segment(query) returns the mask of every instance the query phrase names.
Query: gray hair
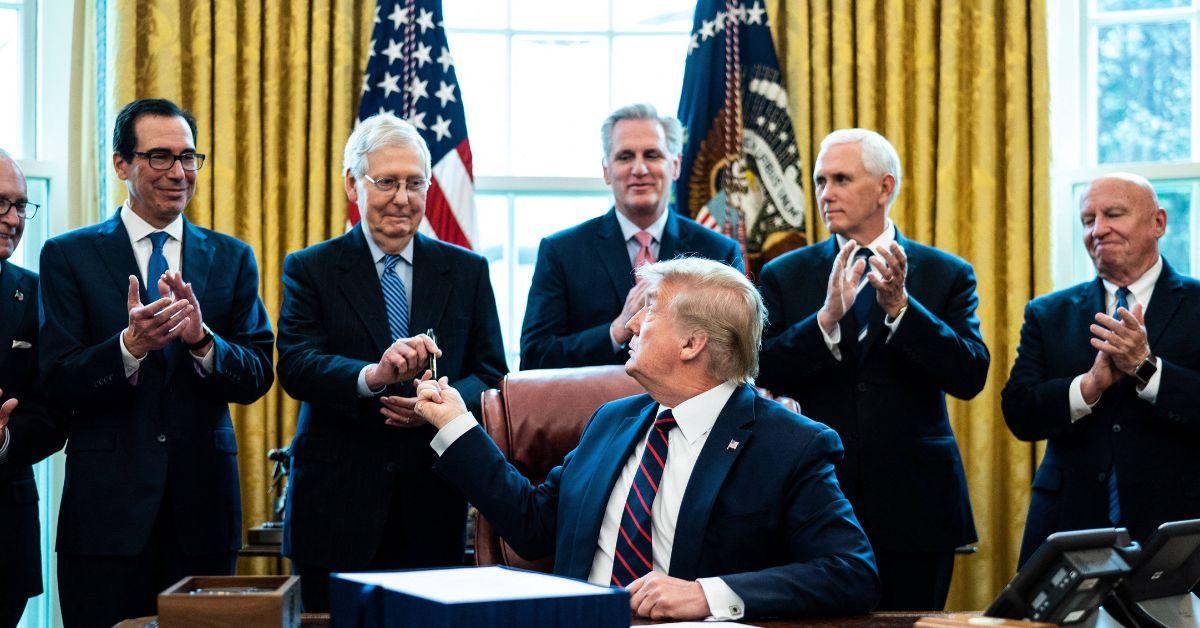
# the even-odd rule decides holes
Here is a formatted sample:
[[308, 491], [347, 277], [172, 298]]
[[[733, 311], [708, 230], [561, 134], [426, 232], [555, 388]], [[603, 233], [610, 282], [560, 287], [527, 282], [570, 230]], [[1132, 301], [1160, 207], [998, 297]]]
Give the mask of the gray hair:
[[872, 176], [879, 177], [889, 174], [893, 176], [895, 183], [888, 204], [889, 208], [898, 195], [901, 186], [902, 170], [899, 156], [893, 145], [879, 133], [868, 129], [858, 128], [834, 130], [821, 141], [818, 159], [830, 148], [836, 145], [856, 143], [860, 145], [862, 162], [865, 168]]
[[623, 120], [653, 120], [658, 122], [663, 130], [667, 146], [668, 153], [673, 157], [681, 154], [683, 142], [683, 132], [682, 125], [679, 120], [671, 116], [660, 116], [653, 105], [645, 103], [637, 103], [624, 106], [614, 111], [606, 118], [601, 127], [601, 136], [605, 163], [611, 154], [613, 130], [616, 124]]
[[644, 265], [637, 270], [637, 275], [651, 290], [658, 289], [661, 299], [666, 297], [665, 307], [674, 314], [676, 320], [683, 329], [703, 331], [708, 337], [708, 373], [718, 380], [752, 383], [759, 370], [759, 354], [767, 313], [760, 294], [744, 274], [722, 263], [697, 257], [681, 257], [673, 260]]
[[413, 149], [421, 156], [424, 167], [424, 173], [427, 179], [431, 172], [431, 160], [429, 148], [415, 127], [408, 122], [388, 113], [380, 113], [367, 118], [358, 124], [347, 140], [343, 157], [343, 174], [348, 172], [357, 179], [362, 177], [367, 167], [367, 155], [378, 149], [391, 146], [399, 146]]

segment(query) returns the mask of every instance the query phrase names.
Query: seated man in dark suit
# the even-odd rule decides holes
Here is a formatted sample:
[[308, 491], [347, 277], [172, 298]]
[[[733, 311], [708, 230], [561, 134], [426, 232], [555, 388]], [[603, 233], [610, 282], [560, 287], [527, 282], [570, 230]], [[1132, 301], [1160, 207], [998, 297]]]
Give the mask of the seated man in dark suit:
[[[337, 571], [459, 565], [463, 559], [466, 504], [460, 493], [435, 477], [431, 470], [435, 457], [426, 445], [435, 431], [427, 426], [412, 430], [380, 413], [386, 408], [400, 418], [411, 417], [415, 394], [410, 380], [436, 355], [440, 372], [456, 383], [477, 410], [482, 392], [496, 384], [507, 371], [487, 261], [475, 253], [419, 234], [430, 177], [430, 152], [414, 126], [386, 113], [363, 120], [348, 139], [344, 154], [345, 190], [350, 201], [359, 205], [365, 219], [348, 233], [287, 256], [284, 265], [284, 295], [279, 322], [279, 379], [286, 392], [302, 402], [296, 435], [291, 446], [293, 455], [282, 551], [293, 560], [303, 581], [302, 594], [307, 611], [328, 610], [328, 572]], [[435, 331], [436, 343], [423, 331]]]
[[18, 623], [30, 598], [42, 592], [38, 496], [31, 465], [60, 448], [63, 441], [34, 388], [36, 376], [38, 275], [12, 264], [9, 260], [20, 241], [27, 219], [34, 216], [39, 205], [29, 203], [24, 175], [9, 155], [0, 149], [0, 393], [5, 401], [0, 406], [0, 569], [0, 628], [11, 628]]
[[653, 106], [638, 103], [618, 109], [607, 118], [601, 128], [604, 179], [613, 190], [614, 208], [606, 214], [545, 238], [540, 245], [522, 328], [520, 351], [522, 369], [573, 367], [624, 363], [631, 334], [625, 325], [644, 300], [644, 290], [634, 282], [633, 271], [640, 264], [685, 255], [709, 258], [743, 269], [738, 243], [673, 212], [669, 206], [670, 190], [679, 173], [683, 129], [677, 119], [658, 115]]
[[880, 134], [864, 129], [836, 130], [822, 141], [813, 174], [818, 208], [832, 236], [827, 240], [781, 256], [765, 266], [759, 282], [769, 313], [760, 384], [773, 392], [795, 398], [807, 414], [837, 430], [846, 445], [846, 459], [838, 466], [838, 477], [875, 549], [883, 590], [879, 610], [942, 610], [951, 582], [956, 547], [977, 540], [963, 465], [947, 412], [946, 394], [969, 400], [983, 388], [991, 359], [979, 330], [975, 274], [969, 262], [904, 237], [887, 216], [901, 185], [901, 163], [893, 146]]
[[1163, 522], [1200, 517], [1200, 339], [1195, 326], [1200, 317], [1200, 282], [1177, 272], [1160, 253], [1159, 240], [1166, 231], [1168, 217], [1149, 181], [1135, 174], [1112, 174], [1093, 181], [1082, 195], [1083, 243], [1097, 270], [1096, 279], [1032, 300], [1026, 308], [1017, 358], [1002, 394], [1002, 408], [1007, 425], [1021, 441], [1049, 440], [1044, 457], [1035, 475], [1019, 561], [1022, 565], [1050, 534], [1058, 531], [1117, 526], [1127, 527], [1134, 539], [1142, 542]]
[[843, 452], [835, 432], [757, 395], [752, 385], [765, 313], [759, 294], [740, 271], [714, 261], [692, 258], [645, 265], [637, 273], [645, 289], [645, 303], [627, 324], [633, 334], [626, 371], [650, 392], [603, 405], [589, 422], [577, 447], [536, 487], [507, 462], [445, 380], [421, 382], [416, 412], [440, 430], [431, 445], [441, 455], [435, 469], [463, 492], [522, 556], [531, 559], [555, 552], [555, 573], [600, 584], [628, 587], [634, 613], [656, 619], [829, 616], [869, 612], [878, 600], [879, 584], [871, 548], [838, 484], [833, 467]]

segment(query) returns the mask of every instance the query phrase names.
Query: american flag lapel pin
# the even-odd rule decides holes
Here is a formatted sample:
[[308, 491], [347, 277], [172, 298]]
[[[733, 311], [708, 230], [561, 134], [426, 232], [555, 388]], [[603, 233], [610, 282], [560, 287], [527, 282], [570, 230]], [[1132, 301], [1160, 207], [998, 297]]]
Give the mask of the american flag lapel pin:
[[22, 293], [19, 289], [14, 292], [13, 297], [16, 301], [21, 302], [23, 302], [24, 298], [25, 298], [23, 293]]
[[739, 441], [731, 439], [727, 446], [727, 450], [736, 450], [740, 444]]

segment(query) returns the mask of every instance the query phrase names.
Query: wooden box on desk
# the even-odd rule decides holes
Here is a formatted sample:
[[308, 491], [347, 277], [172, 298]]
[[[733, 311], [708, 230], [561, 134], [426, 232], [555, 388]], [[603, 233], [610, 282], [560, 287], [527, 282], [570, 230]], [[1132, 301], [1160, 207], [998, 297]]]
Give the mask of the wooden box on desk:
[[163, 628], [236, 626], [246, 627], [297, 628], [301, 619], [299, 578], [295, 576], [188, 576], [158, 595], [158, 621]]

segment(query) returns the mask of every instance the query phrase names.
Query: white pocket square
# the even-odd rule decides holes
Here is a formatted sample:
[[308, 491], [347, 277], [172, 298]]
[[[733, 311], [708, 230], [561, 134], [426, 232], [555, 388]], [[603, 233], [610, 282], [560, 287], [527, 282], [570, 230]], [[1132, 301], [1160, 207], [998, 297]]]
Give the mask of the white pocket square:
[[27, 349], [32, 348], [32, 344], [30, 342], [19, 340], [13, 340], [11, 349]]

